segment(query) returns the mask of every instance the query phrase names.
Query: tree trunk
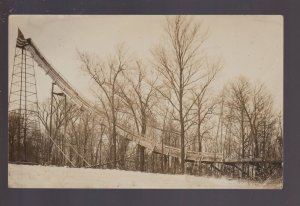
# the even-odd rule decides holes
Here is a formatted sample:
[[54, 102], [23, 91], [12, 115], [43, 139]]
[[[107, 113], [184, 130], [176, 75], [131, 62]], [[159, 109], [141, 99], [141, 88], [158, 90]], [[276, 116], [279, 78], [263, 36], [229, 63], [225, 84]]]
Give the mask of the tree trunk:
[[180, 84], [179, 101], [179, 109], [180, 121], [180, 125], [181, 133], [180, 131], [181, 141], [181, 173], [184, 174], [185, 172], [185, 129], [183, 113], [183, 70], [180, 66]]
[[117, 159], [116, 144], [116, 134], [117, 136], [116, 129], [116, 121], [114, 109], [113, 110], [113, 122], [112, 137], [113, 142], [112, 147], [112, 160], [113, 164], [112, 167], [115, 168], [116, 168], [117, 164]]
[[145, 155], [145, 147], [138, 145], [141, 147], [139, 148], [140, 154], [140, 171], [142, 171], [142, 173], [145, 169], [144, 170], [145, 161], [145, 157], [144, 159]]

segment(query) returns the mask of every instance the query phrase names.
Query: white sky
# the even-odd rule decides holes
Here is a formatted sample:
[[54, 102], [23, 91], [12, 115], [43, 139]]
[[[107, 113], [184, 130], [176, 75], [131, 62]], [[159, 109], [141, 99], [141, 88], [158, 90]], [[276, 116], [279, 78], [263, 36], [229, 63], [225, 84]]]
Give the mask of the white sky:
[[[90, 78], [81, 71], [76, 49], [90, 52], [105, 57], [112, 52], [116, 44], [124, 42], [130, 51], [141, 58], [150, 58], [150, 50], [162, 40], [165, 16], [152, 16], [148, 15], [130, 16], [117, 15], [107, 16], [63, 16], [15, 15], [9, 17], [9, 55], [10, 71], [13, 64], [13, 58], [18, 26], [22, 31], [27, 39], [29, 36], [51, 64], [81, 93], [90, 99], [92, 98], [90, 90], [91, 83]], [[221, 58], [224, 66], [214, 85], [214, 89], [217, 93], [228, 81], [242, 75], [253, 81], [259, 81], [264, 82], [274, 98], [276, 108], [281, 110], [283, 103], [283, 16], [257, 16], [212, 15], [208, 16], [194, 16], [194, 21], [202, 21], [204, 28], [209, 28], [210, 36], [204, 45], [209, 57]], [[39, 101], [41, 101], [50, 96], [51, 81], [41, 69], [36, 69]]]

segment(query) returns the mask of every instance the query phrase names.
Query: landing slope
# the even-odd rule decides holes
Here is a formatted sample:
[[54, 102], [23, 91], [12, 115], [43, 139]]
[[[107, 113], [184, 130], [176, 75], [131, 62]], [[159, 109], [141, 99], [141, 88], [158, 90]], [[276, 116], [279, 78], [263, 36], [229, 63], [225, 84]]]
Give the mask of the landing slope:
[[257, 189], [281, 189], [282, 185], [281, 181], [275, 182], [256, 183], [244, 180], [230, 180], [225, 178], [205, 177], [199, 177], [188, 175], [177, 175], [157, 174], [128, 171], [101, 169], [71, 168], [64, 167], [40, 166], [19, 165], [9, 164], [8, 167], [8, 184], [10, 188], [138, 188], [164, 188], [177, 189], [181, 188], [206, 189]]

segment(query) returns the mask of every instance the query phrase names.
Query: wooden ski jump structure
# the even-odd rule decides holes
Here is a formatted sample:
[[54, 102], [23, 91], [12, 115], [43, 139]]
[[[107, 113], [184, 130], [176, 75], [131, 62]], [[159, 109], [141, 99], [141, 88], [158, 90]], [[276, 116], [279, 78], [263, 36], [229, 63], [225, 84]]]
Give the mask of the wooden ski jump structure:
[[[26, 39], [24, 37], [20, 30], [19, 32], [18, 40], [22, 39], [23, 43], [22, 49], [24, 49], [31, 54], [34, 60], [45, 72], [52, 80], [70, 100], [82, 109], [90, 112], [95, 113], [103, 117], [105, 113], [94, 107], [87, 101], [81, 96], [78, 93], [63, 77], [47, 60], [46, 58], [37, 47], [30, 38]], [[194, 162], [201, 162], [210, 164], [217, 163], [222, 163], [226, 165], [239, 164], [247, 163], [250, 164], [255, 164], [265, 162], [272, 164], [282, 164], [282, 160], [274, 159], [264, 160], [261, 158], [246, 158], [242, 159], [224, 158], [221, 153], [212, 153], [202, 152], [186, 151], [185, 157], [185, 161]], [[157, 145], [150, 140], [153, 138], [148, 138], [140, 135], [133, 131], [125, 125], [119, 122], [117, 125], [118, 134], [123, 133], [127, 134], [126, 138], [146, 148], [155, 153], [163, 154], [167, 156], [174, 157], [180, 159], [181, 152], [179, 148], [174, 147], [166, 145]]]

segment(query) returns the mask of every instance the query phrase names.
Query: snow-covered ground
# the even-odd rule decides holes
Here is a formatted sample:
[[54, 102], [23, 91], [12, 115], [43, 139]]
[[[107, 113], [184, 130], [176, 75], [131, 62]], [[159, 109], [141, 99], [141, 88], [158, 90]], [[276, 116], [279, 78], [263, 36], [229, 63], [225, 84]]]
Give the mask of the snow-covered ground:
[[175, 175], [157, 174], [115, 170], [101, 169], [72, 168], [62, 167], [53, 167], [20, 165], [8, 164], [8, 186], [11, 188], [159, 188], [188, 188], [211, 189], [220, 188], [237, 189], [282, 189], [282, 181], [273, 182], [257, 183], [244, 180], [230, 180], [225, 178], [203, 177], [199, 177], [188, 175]]

